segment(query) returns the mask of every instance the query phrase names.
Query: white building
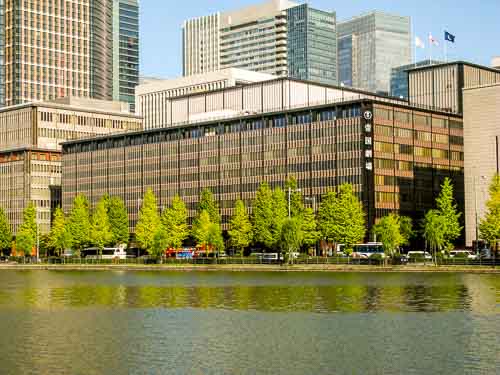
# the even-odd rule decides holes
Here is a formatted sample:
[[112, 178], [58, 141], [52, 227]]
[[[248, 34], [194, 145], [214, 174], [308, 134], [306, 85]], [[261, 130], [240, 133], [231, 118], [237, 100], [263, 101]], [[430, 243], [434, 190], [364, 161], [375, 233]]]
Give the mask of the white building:
[[250, 6], [235, 11], [221, 12], [185, 21], [183, 27], [183, 75], [187, 76], [233, 67], [257, 71], [277, 75], [287, 76], [287, 18], [286, 9], [299, 5], [286, 0], [272, 0], [264, 3]]
[[[143, 84], [136, 87], [136, 108], [139, 116], [144, 116], [144, 125], [145, 129], [168, 127], [180, 122], [186, 122], [188, 119], [184, 117], [179, 118], [172, 114], [172, 99], [188, 95], [190, 94], [222, 89], [235, 86], [241, 86], [250, 83], [271, 80], [274, 76], [267, 74], [232, 68], [219, 71], [167, 80], [150, 80]], [[216, 111], [210, 114], [214, 117], [219, 117], [224, 116], [225, 112], [218, 112]]]

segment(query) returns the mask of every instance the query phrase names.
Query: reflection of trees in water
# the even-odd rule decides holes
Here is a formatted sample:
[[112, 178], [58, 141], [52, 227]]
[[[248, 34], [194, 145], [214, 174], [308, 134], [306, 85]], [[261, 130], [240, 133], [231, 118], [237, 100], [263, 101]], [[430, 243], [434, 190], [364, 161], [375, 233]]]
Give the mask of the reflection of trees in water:
[[[323, 281], [314, 286], [313, 279], [305, 279], [304, 285], [296, 283], [283, 283], [283, 285], [192, 285], [129, 285], [119, 284], [99, 285], [71, 284], [66, 286], [59, 284], [53, 287], [46, 285], [36, 286], [31, 283], [0, 293], [0, 306], [13, 305], [40, 308], [97, 306], [115, 308], [179, 308], [275, 311], [295, 311], [324, 313], [332, 312], [413, 311], [434, 312], [432, 311], [476, 310], [474, 302], [480, 300], [489, 302], [482, 305], [481, 310], [495, 309], [495, 302], [499, 297], [499, 283], [487, 277], [474, 277], [462, 278], [455, 275], [428, 275], [410, 276], [402, 274], [396, 275], [356, 275], [339, 275], [330, 282]], [[466, 284], [471, 283], [471, 291]]]

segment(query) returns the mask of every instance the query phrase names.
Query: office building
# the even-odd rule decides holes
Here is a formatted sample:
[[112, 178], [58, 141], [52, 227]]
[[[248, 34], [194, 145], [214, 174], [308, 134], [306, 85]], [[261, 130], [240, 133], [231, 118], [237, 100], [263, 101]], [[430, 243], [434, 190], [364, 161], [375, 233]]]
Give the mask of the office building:
[[314, 9], [306, 4], [301, 5], [285, 0], [271, 0], [264, 3], [250, 6], [234, 11], [222, 12], [185, 21], [183, 28], [183, 75], [187, 76], [205, 73], [233, 67], [281, 76], [286, 76], [332, 84], [337, 83], [336, 22], [335, 12], [327, 12]]
[[193, 95], [171, 102], [174, 113], [201, 113], [218, 109], [250, 110], [231, 117], [133, 133], [68, 142], [63, 145], [63, 208], [68, 211], [77, 193], [86, 194], [93, 206], [105, 194], [119, 196], [125, 201], [130, 217], [130, 230], [134, 231], [141, 200], [147, 188], [151, 188], [158, 197], [159, 206], [166, 207], [177, 193], [185, 200], [191, 220], [195, 216], [200, 191], [207, 188], [213, 191], [221, 209], [223, 224], [226, 229], [236, 200], [241, 198], [250, 205], [261, 182], [266, 181], [272, 186], [283, 186], [288, 177], [294, 176], [304, 195], [319, 204], [323, 194], [343, 183], [351, 183], [363, 202], [370, 226], [380, 217], [392, 211], [420, 219], [425, 210], [431, 208], [445, 176], [451, 176], [456, 184], [459, 204], [463, 206], [463, 135], [461, 116], [440, 111], [432, 111], [408, 105], [406, 101], [384, 97], [370, 93], [284, 78], [271, 81], [252, 83], [239, 88], [230, 88]]
[[29, 202], [33, 202], [37, 209], [38, 220], [42, 233], [47, 233], [50, 227], [52, 210], [61, 203], [61, 142], [68, 140], [142, 129], [141, 119], [128, 113], [128, 106], [123, 103], [69, 97], [52, 102], [42, 102], [23, 104], [0, 109], [0, 206], [4, 209], [15, 233], [22, 222], [24, 208]]
[[[154, 128], [169, 127], [183, 123], [199, 121], [205, 118], [212, 118], [234, 115], [234, 110], [227, 108], [215, 108], [211, 111], [200, 113], [196, 111], [190, 102], [189, 95], [232, 87], [242, 87], [248, 83], [266, 81], [276, 77], [267, 74], [232, 68], [219, 71], [167, 80], [154, 79], [137, 86], [136, 93], [137, 113], [144, 118], [144, 125], [146, 129]], [[177, 103], [186, 102], [185, 109], [189, 108], [195, 111], [179, 111]]]
[[391, 96], [406, 99], [408, 99], [409, 95], [408, 76], [409, 76], [408, 71], [414, 68], [425, 66], [433, 65], [442, 63], [441, 61], [433, 60], [424, 60], [411, 64], [405, 65], [398, 67], [392, 69], [391, 74], [391, 85], [390, 94]]
[[288, 38], [287, 44], [288, 54], [287, 58], [288, 62], [288, 76], [299, 79], [335, 85], [337, 82], [337, 54], [336, 13], [319, 10], [312, 8], [308, 4], [303, 4], [298, 6], [287, 9], [287, 16]]
[[338, 41], [338, 51], [339, 83], [347, 86], [387, 95], [390, 91], [391, 68], [397, 67], [412, 63], [412, 57], [411, 22], [410, 17], [405, 17], [378, 12], [373, 12], [358, 16], [346, 21], [339, 22], [337, 27]]
[[131, 0], [60, 1], [56, 0], [36, 1], [12, 1], [0, 1], [0, 106], [7, 106], [37, 101], [51, 100], [68, 96], [86, 97], [104, 100], [120, 99], [118, 95], [113, 93], [113, 76], [118, 74], [120, 85], [117, 92], [132, 105], [134, 95], [130, 91], [132, 85], [137, 83], [137, 3]]
[[443, 110], [456, 113], [463, 113], [463, 89], [468, 88], [496, 83], [500, 83], [500, 71], [492, 68], [460, 61], [433, 65], [422, 66], [409, 70], [409, 100], [410, 104]]
[[130, 104], [131, 111], [135, 113], [135, 88], [139, 82], [139, 6], [137, 0], [113, 0], [113, 100], [126, 102]]
[[480, 238], [476, 224], [483, 218], [486, 211], [485, 204], [489, 196], [488, 189], [495, 173], [500, 173], [500, 148], [499, 144], [500, 130], [500, 83], [464, 89], [464, 143], [465, 163], [464, 167], [465, 175], [465, 228], [467, 245], [471, 246], [476, 239]]

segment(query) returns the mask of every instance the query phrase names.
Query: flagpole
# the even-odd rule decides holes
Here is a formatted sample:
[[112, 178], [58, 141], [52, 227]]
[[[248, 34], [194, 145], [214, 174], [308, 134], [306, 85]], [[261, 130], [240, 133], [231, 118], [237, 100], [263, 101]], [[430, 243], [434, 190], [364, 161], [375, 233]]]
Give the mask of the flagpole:
[[447, 42], [444, 27], [443, 29], [443, 34], [444, 38], [443, 42], [444, 46], [444, 53], [445, 63], [449, 62], [448, 61], [447, 52]]

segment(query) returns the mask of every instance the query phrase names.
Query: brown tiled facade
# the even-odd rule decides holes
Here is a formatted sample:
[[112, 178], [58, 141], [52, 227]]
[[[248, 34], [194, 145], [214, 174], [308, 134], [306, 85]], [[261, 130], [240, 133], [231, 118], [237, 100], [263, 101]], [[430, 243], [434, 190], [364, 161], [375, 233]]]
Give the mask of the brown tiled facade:
[[[146, 189], [151, 188], [158, 198], [160, 207], [168, 205], [177, 193], [187, 202], [190, 218], [194, 217], [200, 192], [206, 187], [212, 191], [219, 203], [224, 224], [228, 224], [236, 199], [243, 199], [250, 205], [261, 182], [266, 181], [272, 186], [284, 186], [287, 178], [293, 176], [310, 204], [318, 207], [323, 194], [343, 183], [351, 183], [364, 203], [370, 225], [388, 212], [398, 212], [416, 217], [432, 206], [442, 180], [447, 175], [459, 182], [463, 177], [463, 142], [461, 117], [440, 112], [423, 111], [409, 106], [383, 103], [368, 99], [248, 116], [220, 121], [70, 142], [63, 144], [63, 210], [68, 211], [76, 194], [82, 193], [89, 197], [93, 206], [106, 193], [125, 199], [130, 219], [130, 230], [134, 230], [141, 201]], [[458, 188], [458, 199], [463, 202], [462, 191]]]

